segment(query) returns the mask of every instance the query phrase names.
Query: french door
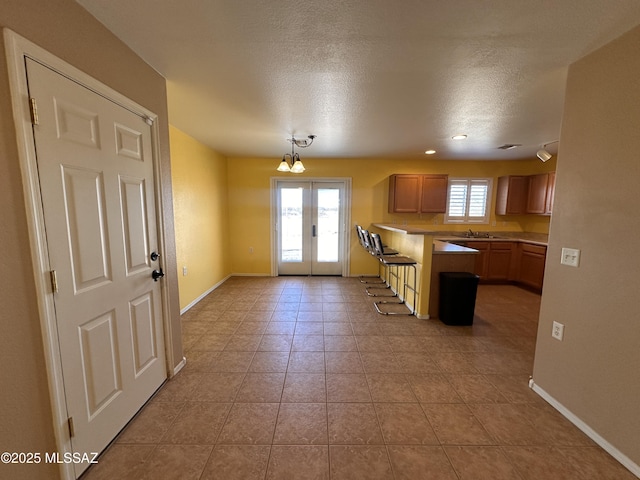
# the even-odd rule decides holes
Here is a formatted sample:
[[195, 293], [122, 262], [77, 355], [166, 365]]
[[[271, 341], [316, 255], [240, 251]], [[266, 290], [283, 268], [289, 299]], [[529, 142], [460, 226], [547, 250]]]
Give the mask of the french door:
[[345, 181], [283, 181], [276, 181], [277, 275], [342, 275], [344, 270], [346, 191]]

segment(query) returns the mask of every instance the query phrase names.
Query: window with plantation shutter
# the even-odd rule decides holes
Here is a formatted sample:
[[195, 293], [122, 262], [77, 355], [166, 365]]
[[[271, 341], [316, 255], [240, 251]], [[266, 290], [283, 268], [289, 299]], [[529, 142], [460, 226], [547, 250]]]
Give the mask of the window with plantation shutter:
[[447, 212], [445, 216], [445, 223], [463, 223], [478, 224], [489, 223], [489, 205], [491, 194], [492, 179], [488, 178], [449, 178], [449, 184]]

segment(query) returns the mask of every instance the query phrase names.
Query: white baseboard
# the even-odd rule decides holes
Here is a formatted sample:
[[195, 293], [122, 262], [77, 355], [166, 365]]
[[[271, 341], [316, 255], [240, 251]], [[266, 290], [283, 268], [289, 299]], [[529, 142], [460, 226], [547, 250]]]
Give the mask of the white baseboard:
[[198, 303], [204, 298], [216, 289], [233, 275], [229, 275], [223, 279], [210, 288], [195, 299], [182, 309], [181, 308], [180, 314], [182, 315], [185, 313]]
[[265, 273], [234, 273], [229, 277], [233, 276], [242, 277], [271, 277], [272, 275]]
[[640, 466], [634, 462], [621, 452], [569, 410], [539, 386], [535, 382], [532, 378], [529, 382], [529, 387], [546, 401], [597, 444], [612, 456], [633, 474], [640, 478]]
[[183, 356], [183, 358], [179, 364], [174, 368], [172, 377], [173, 376], [174, 376], [182, 370], [186, 364], [186, 357]]

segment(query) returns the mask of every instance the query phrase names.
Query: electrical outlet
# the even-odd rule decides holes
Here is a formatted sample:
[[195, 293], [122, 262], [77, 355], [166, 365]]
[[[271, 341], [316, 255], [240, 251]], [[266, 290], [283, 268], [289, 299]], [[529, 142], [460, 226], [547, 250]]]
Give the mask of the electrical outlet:
[[249, 247], [249, 254], [253, 254], [254, 253], [254, 249], [253, 247]]
[[563, 339], [564, 331], [564, 325], [558, 322], [554, 321], [553, 320], [552, 333], [552, 337], [560, 341], [564, 340]]
[[575, 267], [579, 267], [580, 253], [579, 249], [566, 248], [562, 248], [561, 255], [561, 264], [570, 266]]
[[187, 266], [183, 266], [182, 270], [183, 276], [187, 276], [188, 272]]

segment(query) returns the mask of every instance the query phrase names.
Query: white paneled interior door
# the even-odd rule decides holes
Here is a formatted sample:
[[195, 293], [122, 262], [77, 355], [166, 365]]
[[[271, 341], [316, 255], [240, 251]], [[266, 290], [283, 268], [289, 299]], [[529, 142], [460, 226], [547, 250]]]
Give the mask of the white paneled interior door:
[[[164, 381], [166, 374], [160, 281], [152, 278], [152, 272], [161, 273], [160, 259], [151, 253], [158, 251], [151, 128], [144, 118], [37, 62], [27, 59], [29, 96], [37, 102], [38, 123], [33, 126], [50, 268], [56, 273], [58, 291], [54, 293], [57, 330], [67, 410], [73, 422], [74, 432], [70, 442], [75, 453], [102, 451]], [[75, 467], [77, 477], [88, 465], [83, 463]]]

